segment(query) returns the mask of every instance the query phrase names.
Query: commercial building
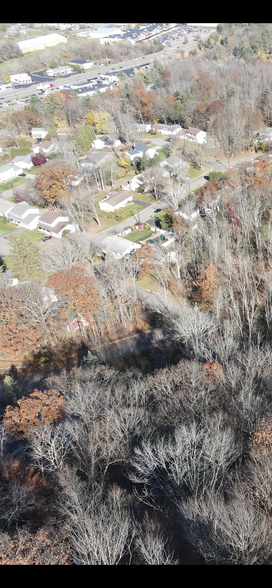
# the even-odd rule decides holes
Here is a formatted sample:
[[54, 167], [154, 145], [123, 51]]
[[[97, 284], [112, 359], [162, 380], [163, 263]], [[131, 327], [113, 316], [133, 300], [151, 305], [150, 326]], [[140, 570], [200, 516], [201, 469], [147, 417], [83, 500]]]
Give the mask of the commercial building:
[[18, 74], [10, 75], [10, 80], [11, 84], [27, 84], [32, 83], [32, 79], [30, 75], [26, 73], [20, 73], [22, 74]]
[[53, 33], [48, 35], [44, 35], [37, 37], [18, 42], [17, 44], [22, 53], [24, 54], [32, 52], [54, 46], [60, 43], [67, 43], [67, 38], [64, 36], [57, 33]]

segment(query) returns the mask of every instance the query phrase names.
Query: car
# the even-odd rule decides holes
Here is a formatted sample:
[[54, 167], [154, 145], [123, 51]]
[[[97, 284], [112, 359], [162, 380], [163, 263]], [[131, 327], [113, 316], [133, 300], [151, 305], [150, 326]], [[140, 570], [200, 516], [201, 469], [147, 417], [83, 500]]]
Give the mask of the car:
[[158, 213], [162, 211], [162, 209], [158, 208], [159, 209], [155, 209], [154, 212], [154, 213]]
[[23, 172], [18, 174], [18, 175], [22, 177], [25, 177], [26, 175], [27, 174]]
[[46, 237], [42, 238], [43, 243], [44, 242], [48, 240], [52, 239], [52, 236], [44, 236]]

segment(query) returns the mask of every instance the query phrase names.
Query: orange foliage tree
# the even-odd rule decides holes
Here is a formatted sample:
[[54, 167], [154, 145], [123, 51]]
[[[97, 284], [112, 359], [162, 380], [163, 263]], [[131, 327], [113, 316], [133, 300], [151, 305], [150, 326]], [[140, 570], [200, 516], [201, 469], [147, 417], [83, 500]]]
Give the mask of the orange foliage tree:
[[152, 248], [150, 244], [146, 243], [140, 249], [136, 249], [133, 253], [131, 257], [138, 277], [141, 278], [146, 276], [150, 273], [153, 268], [154, 260], [154, 256]]
[[34, 185], [46, 202], [54, 205], [65, 195], [69, 195], [69, 191], [67, 181], [67, 177], [75, 171], [71, 165], [63, 161], [57, 160], [53, 160], [53, 161], [44, 165], [35, 176]]
[[201, 294], [202, 304], [203, 308], [207, 310], [209, 309], [214, 295], [217, 288], [216, 275], [214, 266], [211, 264], [209, 264], [204, 271], [204, 273], [201, 281], [202, 283], [201, 290]]
[[56, 271], [50, 275], [47, 281], [47, 285], [55, 290], [56, 294], [58, 295], [66, 302], [67, 308], [73, 310], [78, 316], [86, 316], [95, 313], [99, 299], [99, 294], [97, 288], [92, 279], [84, 268], [76, 266]]
[[151, 110], [154, 106], [157, 98], [155, 93], [151, 91], [147, 91], [141, 81], [133, 86], [132, 99], [134, 105], [143, 122], [145, 118], [148, 122], [151, 118]]
[[3, 418], [3, 424], [9, 434], [13, 436], [17, 439], [22, 439], [26, 437], [30, 429], [44, 423], [57, 424], [63, 419], [63, 414], [65, 403], [63, 396], [56, 390], [52, 389], [53, 390], [43, 391], [36, 390], [32, 393], [18, 400], [16, 407], [7, 406]]
[[65, 536], [56, 538], [47, 530], [41, 529], [35, 533], [31, 533], [28, 529], [24, 528], [16, 531], [12, 538], [7, 534], [0, 534], [0, 565], [68, 565], [73, 563], [71, 552], [71, 547]]

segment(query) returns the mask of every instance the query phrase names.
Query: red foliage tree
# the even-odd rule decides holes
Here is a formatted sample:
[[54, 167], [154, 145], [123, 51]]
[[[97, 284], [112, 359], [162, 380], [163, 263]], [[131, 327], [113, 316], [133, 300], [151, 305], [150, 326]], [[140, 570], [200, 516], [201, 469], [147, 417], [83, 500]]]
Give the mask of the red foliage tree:
[[33, 155], [31, 156], [31, 160], [34, 166], [38, 166], [42, 165], [46, 162], [46, 158], [43, 154], [37, 153], [39, 154]]

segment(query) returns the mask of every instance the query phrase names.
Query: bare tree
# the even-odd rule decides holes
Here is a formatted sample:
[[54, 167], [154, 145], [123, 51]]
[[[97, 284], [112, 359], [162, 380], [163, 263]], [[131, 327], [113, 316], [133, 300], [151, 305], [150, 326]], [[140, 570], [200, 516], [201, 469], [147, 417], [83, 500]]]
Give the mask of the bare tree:
[[161, 528], [160, 524], [157, 521], [145, 514], [144, 519], [141, 525], [139, 525], [139, 530], [135, 541], [136, 547], [144, 559], [145, 565], [177, 565], [177, 560], [175, 560], [174, 555], [169, 549], [169, 542]]
[[54, 427], [47, 423], [32, 429], [28, 434], [30, 458], [35, 467], [42, 472], [42, 474], [54, 472], [60, 469], [64, 465], [66, 456], [72, 445], [72, 438], [64, 423]]

